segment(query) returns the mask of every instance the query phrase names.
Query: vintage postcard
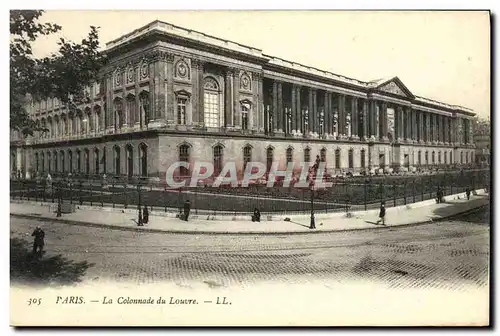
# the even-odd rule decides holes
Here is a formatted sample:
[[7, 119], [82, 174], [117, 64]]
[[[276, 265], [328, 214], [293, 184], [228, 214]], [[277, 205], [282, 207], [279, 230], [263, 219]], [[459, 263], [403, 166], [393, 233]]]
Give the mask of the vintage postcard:
[[10, 325], [15, 326], [488, 326], [490, 322], [490, 187], [491, 183], [490, 78], [490, 12], [480, 11], [109, 11], [10, 10]]

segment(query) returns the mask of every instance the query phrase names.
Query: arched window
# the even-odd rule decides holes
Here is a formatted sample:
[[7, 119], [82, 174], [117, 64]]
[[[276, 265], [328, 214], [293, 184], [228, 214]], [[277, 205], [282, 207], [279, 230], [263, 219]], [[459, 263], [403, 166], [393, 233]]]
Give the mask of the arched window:
[[354, 154], [354, 150], [351, 148], [350, 150], [349, 148], [348, 155], [348, 167], [352, 169], [354, 165], [353, 163], [354, 157], [353, 159]]
[[93, 131], [94, 130], [92, 113], [90, 108], [88, 106], [85, 110], [85, 121], [86, 119], [85, 126], [85, 133], [89, 133]]
[[429, 163], [429, 154], [427, 150], [425, 153], [425, 164], [428, 165]]
[[453, 154], [450, 150], [449, 154], [450, 160], [450, 164], [453, 164]]
[[145, 177], [148, 176], [148, 149], [146, 144], [142, 143], [141, 143], [139, 147], [141, 163], [141, 176]]
[[322, 148], [320, 152], [320, 161], [322, 162], [326, 162], [326, 155], [327, 151], [326, 148]]
[[187, 102], [188, 100], [186, 96], [178, 96], [176, 100], [177, 104], [177, 124], [182, 125], [186, 125], [186, 116]]
[[250, 145], [246, 145], [243, 150], [243, 170], [246, 171], [247, 164], [252, 161], [252, 148]]
[[216, 128], [220, 127], [220, 98], [219, 85], [215, 79], [211, 77], [206, 77], [204, 83], [204, 122], [206, 127], [212, 127]]
[[335, 151], [335, 167], [336, 169], [340, 169], [341, 165], [341, 151], [338, 147]]
[[[179, 160], [180, 162], [184, 162], [189, 164], [190, 158], [190, 146], [187, 144], [182, 144], [179, 148]], [[180, 176], [189, 176], [189, 168], [188, 168], [181, 166], [179, 172], [180, 170]]]
[[435, 151], [432, 151], [431, 157], [432, 161], [432, 164], [435, 164]]
[[98, 132], [101, 130], [101, 107], [98, 105], [97, 104], [94, 108], [95, 124], [95, 131]]
[[43, 153], [40, 153], [41, 171], [44, 172], [45, 170], [45, 153], [41, 152]]
[[446, 165], [448, 162], [448, 152], [444, 152], [444, 164]]
[[78, 149], [76, 153], [77, 167], [77, 173], [81, 173], [81, 151]]
[[134, 166], [133, 159], [133, 149], [132, 145], [128, 144], [126, 147], [126, 151], [127, 167], [127, 174], [128, 178], [132, 178], [133, 174], [133, 164]]
[[438, 155], [438, 164], [441, 164], [441, 153], [439, 150]]
[[137, 116], [138, 120], [140, 120], [140, 124], [142, 128], [142, 126], [146, 126], [149, 124], [150, 118], [150, 101], [149, 92], [143, 90], [140, 94], [140, 110]]
[[58, 156], [58, 155], [57, 151], [54, 151], [53, 153], [53, 157], [54, 171], [53, 169], [54, 173], [55, 173], [59, 171]]
[[84, 149], [84, 154], [85, 170], [85, 174], [89, 174], [90, 172], [90, 160], [89, 149], [85, 148], [87, 149]]
[[51, 117], [48, 117], [47, 120], [47, 136], [48, 138], [52, 138], [54, 133], [53, 132], [53, 122]]
[[366, 153], [365, 149], [362, 149], [360, 153], [360, 162], [361, 168], [365, 168], [366, 164], [365, 161]]
[[77, 118], [74, 113], [72, 113], [70, 114], [71, 130], [71, 135], [73, 135], [78, 134], [77, 123]]
[[129, 94], [126, 99], [127, 107], [127, 112], [129, 121], [128, 126], [132, 127], [140, 120], [136, 120], [136, 100], [134, 95], [133, 94]]
[[100, 168], [99, 170], [100, 163], [99, 150], [100, 149], [96, 148], [94, 150], [94, 171], [97, 176], [100, 172]]
[[80, 134], [84, 134], [85, 132], [85, 124], [82, 111], [78, 110], [80, 111], [77, 111], [77, 115], [79, 131], [78, 133]]
[[61, 172], [65, 172], [66, 171], [65, 160], [65, 155], [63, 150], [62, 149], [59, 153], [59, 155], [61, 162], [60, 170]]
[[417, 158], [419, 167], [422, 163], [420, 162], [422, 162], [421, 153], [422, 155], [421, 151], [418, 151]]
[[286, 161], [287, 165], [293, 161], [293, 148], [289, 147], [288, 149], [287, 147], [286, 154]]
[[268, 147], [266, 150], [266, 171], [269, 172], [272, 166], [272, 165], [274, 158], [274, 150], [272, 147]]
[[304, 162], [309, 162], [311, 161], [310, 152], [311, 151], [308, 147], [304, 149]]
[[242, 130], [248, 130], [249, 124], [249, 120], [250, 104], [248, 103], [242, 103], [241, 106], [241, 126]]
[[114, 171], [115, 175], [120, 175], [121, 173], [121, 154], [120, 147], [116, 146], [114, 148]]
[[69, 169], [69, 172], [71, 173], [75, 172], [73, 170], [73, 153], [70, 149], [68, 152]]
[[121, 99], [119, 98], [115, 98], [115, 99], [113, 102], [114, 107], [115, 123], [115, 129], [119, 129], [123, 126], [124, 122], [123, 115], [123, 104]]
[[220, 145], [218, 145], [213, 148], [214, 169], [214, 174], [218, 175], [221, 171], [222, 170], [223, 158], [223, 147]]
[[39, 157], [38, 153], [35, 153], [34, 158], [35, 156], [35, 163], [36, 171], [38, 172], [40, 170], [39, 167]]
[[103, 173], [106, 174], [107, 170], [107, 158], [106, 147], [104, 147], [103, 150], [102, 159], [103, 169]]
[[460, 164], [463, 164], [463, 160], [464, 162], [463, 157], [463, 152], [460, 152]]
[[47, 152], [47, 165], [49, 174], [51, 171], [52, 173], [52, 160], [51, 153], [49, 152]]

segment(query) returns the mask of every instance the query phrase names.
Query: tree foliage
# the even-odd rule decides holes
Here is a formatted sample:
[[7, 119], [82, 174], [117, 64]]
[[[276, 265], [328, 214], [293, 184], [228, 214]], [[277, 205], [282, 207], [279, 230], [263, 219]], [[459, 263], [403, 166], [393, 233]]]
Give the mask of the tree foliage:
[[99, 72], [105, 61], [105, 55], [99, 51], [99, 40], [98, 27], [91, 26], [88, 35], [79, 44], [61, 38], [58, 42], [58, 51], [42, 58], [34, 58], [31, 43], [41, 36], [54, 34], [60, 31], [63, 27], [52, 23], [40, 23], [39, 19], [44, 13], [40, 10], [11, 10], [10, 15], [10, 32], [11, 36], [10, 47], [10, 127], [20, 131], [25, 135], [31, 134], [36, 130], [42, 130], [29, 116], [25, 108], [28, 97], [36, 101], [51, 98], [58, 98], [69, 110], [73, 110], [86, 99], [84, 89], [97, 80]]

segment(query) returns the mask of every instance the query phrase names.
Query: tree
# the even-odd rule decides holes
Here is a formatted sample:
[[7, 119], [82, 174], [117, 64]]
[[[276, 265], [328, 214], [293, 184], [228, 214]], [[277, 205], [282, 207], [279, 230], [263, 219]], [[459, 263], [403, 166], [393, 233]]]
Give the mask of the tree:
[[98, 80], [99, 71], [105, 63], [105, 55], [99, 51], [99, 42], [98, 27], [91, 26], [87, 37], [78, 44], [61, 38], [58, 43], [59, 51], [42, 58], [35, 58], [32, 53], [31, 43], [41, 36], [53, 34], [61, 30], [61, 26], [51, 23], [40, 23], [39, 20], [44, 11], [38, 10], [11, 10], [10, 15], [10, 125], [11, 129], [20, 131], [24, 135], [32, 135], [34, 131], [45, 131], [31, 119], [24, 106], [30, 98], [36, 101], [51, 98], [56, 98], [71, 111], [76, 109], [86, 99], [84, 89]]

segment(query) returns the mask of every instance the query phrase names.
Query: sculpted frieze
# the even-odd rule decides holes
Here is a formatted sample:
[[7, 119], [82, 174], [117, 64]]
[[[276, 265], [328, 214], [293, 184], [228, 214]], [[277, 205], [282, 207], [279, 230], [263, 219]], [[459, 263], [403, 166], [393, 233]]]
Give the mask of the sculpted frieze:
[[394, 94], [401, 96], [406, 97], [406, 95], [402, 89], [394, 82], [391, 82], [387, 84], [381, 87], [380, 86], [380, 90], [386, 92]]

